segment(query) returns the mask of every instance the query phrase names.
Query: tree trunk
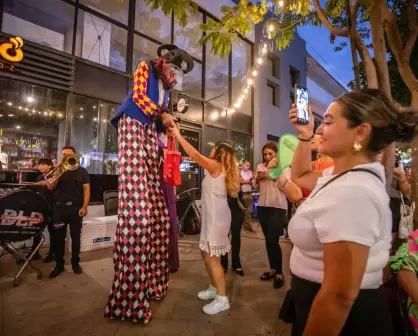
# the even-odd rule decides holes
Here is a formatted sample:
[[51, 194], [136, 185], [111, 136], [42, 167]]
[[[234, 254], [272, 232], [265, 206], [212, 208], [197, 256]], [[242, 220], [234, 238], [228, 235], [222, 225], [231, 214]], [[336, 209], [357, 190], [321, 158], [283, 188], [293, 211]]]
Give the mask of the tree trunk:
[[[413, 140], [412, 147], [412, 182], [411, 186], [412, 190], [412, 202], [415, 202], [416, 205], [418, 205], [418, 198], [417, 200], [418, 192], [418, 136]], [[412, 94], [412, 102], [411, 107], [418, 110], [418, 91], [414, 91]], [[416, 207], [414, 214], [414, 230], [418, 229], [418, 210]]]
[[[392, 99], [390, 87], [389, 71], [388, 70], [386, 55], [387, 50], [384, 35], [383, 8], [385, 4], [384, 0], [375, 0], [371, 2], [370, 18], [372, 41], [375, 61], [375, 65], [379, 88], [386, 94], [388, 98]], [[395, 160], [396, 143], [392, 143], [385, 151], [382, 160], [382, 164], [384, 165], [385, 169], [386, 180], [390, 183], [393, 175], [393, 171]]]
[[353, 32], [357, 48], [364, 65], [367, 77], [367, 87], [370, 88], [379, 88], [377, 75], [375, 65], [371, 56], [364, 42], [357, 32]]
[[387, 51], [386, 46], [384, 33], [383, 10], [383, 6], [385, 6], [384, 0], [371, 0], [370, 20], [372, 40], [375, 62], [377, 77], [379, 84], [379, 88], [384, 91], [387, 97], [391, 98], [390, 82], [389, 78], [389, 74], [386, 55]]

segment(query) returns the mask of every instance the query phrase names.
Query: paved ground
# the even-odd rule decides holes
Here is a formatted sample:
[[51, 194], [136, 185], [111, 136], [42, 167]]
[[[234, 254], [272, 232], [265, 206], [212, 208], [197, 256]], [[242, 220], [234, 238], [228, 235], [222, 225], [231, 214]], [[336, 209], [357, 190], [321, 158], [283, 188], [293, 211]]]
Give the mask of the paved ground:
[[255, 235], [248, 234], [243, 238], [241, 253], [245, 276], [240, 277], [229, 271], [227, 275], [227, 286], [231, 304], [231, 310], [213, 317], [205, 315], [202, 311], [203, 303], [196, 298], [197, 292], [207, 287], [208, 282], [204, 267], [200, 259], [196, 236], [186, 236], [180, 240], [181, 270], [170, 277], [168, 296], [161, 302], [151, 302], [153, 313], [153, 320], [147, 325], [110, 320], [103, 318], [104, 308], [113, 275], [111, 253], [110, 249], [88, 252], [81, 255], [84, 272], [81, 276], [73, 274], [70, 266], [65, 267], [67, 271], [57, 278], [52, 280], [46, 278], [51, 266], [36, 262], [41, 266], [44, 276], [40, 281], [30, 269], [22, 276], [20, 287], [14, 288], [12, 284], [13, 275], [17, 268], [9, 255], [0, 259], [0, 336], [56, 335], [87, 336], [122, 336], [175, 336], [268, 335], [290, 335], [290, 328], [277, 319], [278, 312], [289, 283], [289, 262], [290, 245], [285, 241], [281, 243], [284, 254], [284, 268], [287, 282], [284, 289], [274, 290], [271, 282], [265, 283], [258, 279], [262, 272], [268, 269], [264, 242], [259, 232]]

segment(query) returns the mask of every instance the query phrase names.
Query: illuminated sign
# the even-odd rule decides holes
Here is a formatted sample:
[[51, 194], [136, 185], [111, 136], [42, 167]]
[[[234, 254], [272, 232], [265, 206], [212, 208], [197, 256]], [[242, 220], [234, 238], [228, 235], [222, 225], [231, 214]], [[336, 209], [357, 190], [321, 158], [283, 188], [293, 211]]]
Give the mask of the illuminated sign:
[[[12, 38], [9, 39], [9, 41], [0, 45], [0, 56], [5, 60], [12, 63], [17, 63], [23, 60], [24, 54], [22, 48], [24, 44], [23, 40], [19, 37]], [[15, 65], [6, 63], [0, 61], [0, 69], [6, 69], [11, 71], [15, 71]]]

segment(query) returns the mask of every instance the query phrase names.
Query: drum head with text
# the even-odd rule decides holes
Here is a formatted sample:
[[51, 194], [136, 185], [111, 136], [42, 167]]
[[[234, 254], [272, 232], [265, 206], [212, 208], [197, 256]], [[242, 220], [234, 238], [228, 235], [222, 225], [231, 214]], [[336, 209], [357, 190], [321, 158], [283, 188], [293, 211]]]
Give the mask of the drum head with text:
[[51, 214], [51, 210], [49, 204], [45, 198], [35, 192], [28, 190], [20, 190], [8, 191], [0, 190], [0, 241], [7, 241], [11, 242], [16, 241], [23, 241], [31, 238], [41, 233], [44, 229], [50, 220]]

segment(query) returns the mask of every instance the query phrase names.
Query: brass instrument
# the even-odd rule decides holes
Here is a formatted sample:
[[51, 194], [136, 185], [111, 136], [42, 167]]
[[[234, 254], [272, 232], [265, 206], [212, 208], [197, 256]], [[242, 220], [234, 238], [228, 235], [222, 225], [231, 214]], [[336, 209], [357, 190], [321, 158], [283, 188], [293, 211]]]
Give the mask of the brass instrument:
[[56, 167], [52, 168], [48, 173], [44, 175], [44, 179], [49, 183], [53, 183], [62, 175], [66, 172], [78, 169], [80, 165], [80, 161], [78, 157], [75, 155], [66, 155], [68, 156], [63, 156], [61, 163]]

